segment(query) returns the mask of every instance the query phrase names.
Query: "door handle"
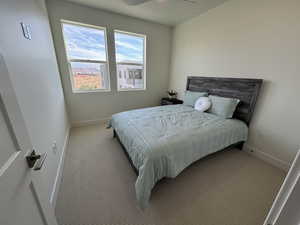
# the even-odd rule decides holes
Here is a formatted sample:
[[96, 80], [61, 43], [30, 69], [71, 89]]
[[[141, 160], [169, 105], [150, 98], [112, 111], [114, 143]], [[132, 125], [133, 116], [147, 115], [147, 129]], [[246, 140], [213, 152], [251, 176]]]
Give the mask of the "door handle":
[[42, 155], [38, 154], [37, 155], [34, 149], [30, 154], [31, 155], [26, 156], [26, 160], [29, 167], [29, 168], [33, 168], [33, 170], [41, 170], [41, 167], [42, 169], [44, 163], [47, 156], [47, 153], [43, 153]]

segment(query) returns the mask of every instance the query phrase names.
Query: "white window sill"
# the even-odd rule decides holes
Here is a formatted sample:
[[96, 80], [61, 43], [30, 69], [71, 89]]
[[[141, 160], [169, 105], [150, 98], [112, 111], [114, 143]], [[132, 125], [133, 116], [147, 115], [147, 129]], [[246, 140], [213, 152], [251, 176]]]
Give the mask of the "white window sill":
[[73, 90], [72, 93], [75, 94], [81, 94], [90, 93], [94, 93], [101, 92], [99, 93], [104, 92], [111, 92], [111, 89], [99, 89], [95, 90], [83, 91], [77, 91]]
[[137, 89], [131, 88], [133, 89], [119, 89], [116, 91], [120, 92], [133, 91], [146, 91], [146, 88], [141, 89]]

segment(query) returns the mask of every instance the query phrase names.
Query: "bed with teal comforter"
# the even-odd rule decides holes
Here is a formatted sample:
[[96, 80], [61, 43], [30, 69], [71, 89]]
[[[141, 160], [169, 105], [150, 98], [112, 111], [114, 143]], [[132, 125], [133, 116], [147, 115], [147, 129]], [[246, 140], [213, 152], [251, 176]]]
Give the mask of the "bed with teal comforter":
[[124, 146], [135, 167], [139, 173], [135, 185], [137, 199], [141, 208], [147, 207], [151, 195], [151, 191], [157, 181], [165, 177], [174, 178], [189, 165], [203, 157], [223, 149], [235, 143], [246, 141], [248, 134], [248, 127], [244, 122], [234, 119], [223, 119], [213, 114], [200, 112], [191, 107], [182, 105], [168, 105], [128, 111], [114, 114], [110, 122], [111, 127], [116, 131], [120, 140]]

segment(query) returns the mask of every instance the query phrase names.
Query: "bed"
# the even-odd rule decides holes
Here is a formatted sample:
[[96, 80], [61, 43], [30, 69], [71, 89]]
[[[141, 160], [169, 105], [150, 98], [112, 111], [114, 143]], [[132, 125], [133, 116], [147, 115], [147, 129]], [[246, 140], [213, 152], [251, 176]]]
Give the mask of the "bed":
[[114, 131], [114, 135], [120, 142], [131, 164], [138, 176], [135, 185], [137, 201], [142, 209], [147, 208], [152, 190], [157, 181], [165, 177], [173, 178], [190, 165], [201, 158], [221, 150], [232, 145], [236, 145], [241, 148], [243, 143], [247, 140], [248, 134], [248, 129], [262, 82], [262, 80], [258, 79], [219, 78], [207, 77], [187, 77], [187, 83], [186, 90], [190, 91], [205, 92], [209, 94], [225, 97], [232, 97], [240, 99], [240, 102], [236, 109], [232, 119], [224, 119], [210, 113], [204, 113], [197, 111], [192, 107], [181, 105], [173, 105], [152, 107], [134, 110], [113, 114], [110, 124]]

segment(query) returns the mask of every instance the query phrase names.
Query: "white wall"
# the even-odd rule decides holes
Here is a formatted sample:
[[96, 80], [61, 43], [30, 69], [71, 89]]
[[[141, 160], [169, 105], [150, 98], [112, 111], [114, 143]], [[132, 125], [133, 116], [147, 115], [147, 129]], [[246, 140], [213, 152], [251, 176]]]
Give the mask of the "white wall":
[[[54, 40], [67, 102], [72, 122], [76, 123], [84, 121], [103, 119], [110, 117], [114, 113], [130, 109], [158, 105], [161, 97], [165, 96], [168, 87], [169, 77], [170, 56], [172, 31], [170, 27], [125, 16], [83, 6], [69, 2], [50, 0], [47, 2]], [[82, 93], [78, 94], [72, 93], [69, 75], [60, 24], [61, 19], [69, 20], [89, 24], [108, 27], [108, 42], [109, 58], [111, 59], [110, 70], [111, 92]], [[147, 35], [147, 91], [137, 91], [117, 92], [116, 72], [114, 60], [115, 56], [113, 42], [113, 29], [117, 29]]]
[[[56, 175], [62, 149], [69, 126], [66, 111], [64, 98], [51, 36], [49, 23], [45, 6], [43, 0], [1, 0], [0, 5], [0, 25], [1, 29], [0, 42], [0, 51], [3, 55], [6, 62], [22, 113], [30, 135], [30, 137], [35, 148], [39, 153], [48, 152], [48, 156], [42, 170], [36, 174], [43, 180], [50, 198]], [[23, 36], [20, 22], [24, 22], [31, 25], [32, 35], [32, 40], [25, 39]], [[53, 141], [57, 141], [57, 152], [55, 155], [51, 148]]]
[[211, 10], [206, 13], [177, 26], [174, 30], [170, 88], [176, 89], [182, 94], [186, 84], [186, 76], [190, 75], [197, 76], [215, 76], [263, 78], [265, 83], [258, 102], [250, 130], [248, 145], [259, 151], [261, 156], [274, 157], [280, 165], [290, 162], [299, 148], [300, 132], [300, 107], [299, 103], [300, 89], [300, 0], [231, 0], [216, 8]]

